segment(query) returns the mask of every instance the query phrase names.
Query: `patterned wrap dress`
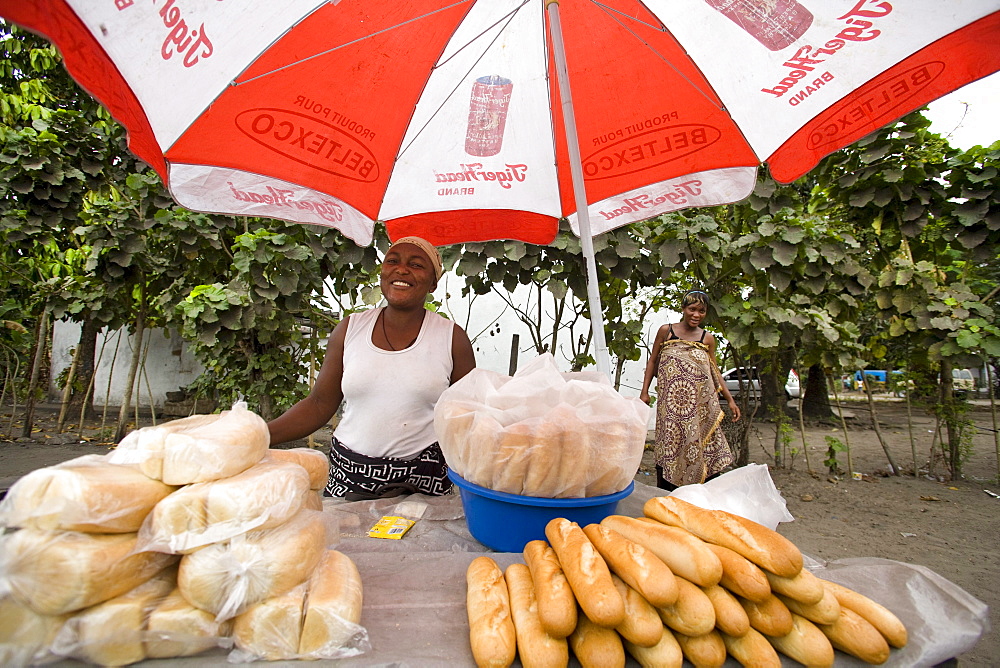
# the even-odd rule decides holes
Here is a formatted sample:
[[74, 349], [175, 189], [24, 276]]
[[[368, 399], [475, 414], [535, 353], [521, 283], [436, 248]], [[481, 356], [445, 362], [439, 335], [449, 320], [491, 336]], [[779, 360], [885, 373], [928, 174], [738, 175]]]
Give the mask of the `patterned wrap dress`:
[[734, 463], [734, 456], [720, 427], [724, 415], [718, 397], [718, 374], [707, 346], [701, 342], [670, 338], [663, 342], [660, 350], [657, 371], [657, 412], [654, 451], [655, 463], [662, 467], [664, 479], [677, 486], [704, 482], [708, 476], [725, 471]]

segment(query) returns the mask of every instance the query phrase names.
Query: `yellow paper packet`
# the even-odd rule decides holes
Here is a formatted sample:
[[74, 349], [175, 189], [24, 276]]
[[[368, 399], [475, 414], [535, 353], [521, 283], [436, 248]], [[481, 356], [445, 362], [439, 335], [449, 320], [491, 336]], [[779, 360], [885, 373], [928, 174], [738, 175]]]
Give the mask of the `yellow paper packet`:
[[415, 520], [411, 520], [398, 516], [384, 516], [378, 520], [368, 532], [369, 537], [389, 539], [401, 539], [410, 528], [415, 524]]

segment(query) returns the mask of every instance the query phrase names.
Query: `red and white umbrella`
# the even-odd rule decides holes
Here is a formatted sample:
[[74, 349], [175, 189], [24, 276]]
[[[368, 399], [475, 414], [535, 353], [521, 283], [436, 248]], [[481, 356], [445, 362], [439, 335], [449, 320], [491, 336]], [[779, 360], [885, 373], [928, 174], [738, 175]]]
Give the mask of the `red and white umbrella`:
[[[275, 218], [336, 227], [360, 244], [371, 243], [374, 220], [384, 221], [392, 238], [415, 233], [439, 244], [506, 238], [548, 244], [565, 216], [580, 234], [590, 273], [592, 308], [596, 292], [591, 235], [670, 211], [742, 200], [752, 191], [758, 166], [765, 162], [776, 180], [790, 182], [813, 168], [820, 159], [956, 88], [1000, 70], [1000, 2], [993, 0], [565, 0], [561, 5], [538, 0], [0, 0], [0, 15], [54, 41], [73, 76], [128, 128], [131, 149], [158, 171], [178, 203], [193, 210]], [[593, 309], [599, 363], [604, 339], [599, 307]]]

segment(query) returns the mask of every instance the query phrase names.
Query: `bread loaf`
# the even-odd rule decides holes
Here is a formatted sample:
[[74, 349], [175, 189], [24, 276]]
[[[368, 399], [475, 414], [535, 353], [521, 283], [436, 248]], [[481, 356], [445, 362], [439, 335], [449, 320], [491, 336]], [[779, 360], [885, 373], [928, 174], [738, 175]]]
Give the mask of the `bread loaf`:
[[308, 447], [298, 447], [285, 449], [277, 448], [271, 448], [267, 450], [266, 457], [274, 460], [294, 463], [299, 465], [307, 471], [309, 478], [309, 490], [322, 491], [328, 483], [329, 479], [330, 465], [329, 458], [320, 450]]
[[751, 627], [747, 633], [741, 636], [732, 636], [723, 632], [719, 632], [729, 654], [745, 668], [780, 668], [781, 660], [776, 651], [767, 638]]
[[146, 657], [151, 659], [192, 656], [221, 645], [231, 635], [231, 621], [221, 623], [217, 622], [212, 614], [192, 606], [182, 595], [176, 587], [150, 612], [147, 622], [144, 647]]
[[792, 631], [792, 614], [780, 599], [773, 595], [761, 602], [738, 599], [746, 612], [751, 626], [762, 633], [769, 636], [784, 636]]
[[540, 623], [531, 575], [527, 565], [515, 563], [506, 568], [505, 576], [511, 607], [511, 615], [514, 625], [517, 642], [517, 653], [523, 668], [563, 667], [567, 665], [569, 657], [566, 638], [554, 638], [547, 633]]
[[544, 420], [532, 421], [532, 450], [525, 476], [523, 488], [523, 495], [551, 498], [566, 487], [566, 482], [560, 479], [560, 469], [563, 460], [562, 449], [564, 434], [562, 428], [557, 424]]
[[560, 432], [559, 444], [560, 460], [559, 468], [552, 472], [557, 478], [554, 496], [560, 498], [582, 498], [587, 496], [587, 483], [591, 478], [591, 469], [596, 458], [592, 457], [591, 428], [581, 420], [577, 413], [576, 408], [565, 403], [560, 403], [554, 407], [547, 417]]
[[234, 617], [259, 602], [286, 592], [306, 580], [313, 572], [326, 549], [327, 537], [324, 513], [302, 510], [290, 520], [274, 528], [241, 534], [228, 541], [209, 545], [181, 558], [177, 582], [182, 594], [192, 605], [212, 613], [221, 621]]
[[674, 575], [664, 562], [644, 546], [626, 538], [616, 531], [600, 524], [591, 524], [584, 527], [584, 532], [604, 559], [610, 569], [654, 606], [672, 605], [677, 599], [677, 587]]
[[337, 658], [358, 631], [362, 613], [363, 593], [361, 577], [355, 564], [346, 554], [335, 550], [327, 550], [309, 581], [303, 624], [298, 646], [299, 658], [319, 659], [324, 658]]
[[714, 630], [699, 636], [687, 636], [679, 633], [675, 634], [677, 640], [682, 650], [684, 657], [695, 666], [699, 668], [720, 668], [726, 661], [727, 651], [721, 635]]
[[596, 624], [584, 614], [579, 614], [577, 627], [569, 638], [569, 644], [582, 668], [610, 668], [623, 667], [625, 663], [624, 647], [621, 638], [616, 631], [610, 628]]
[[613, 629], [624, 621], [625, 612], [624, 603], [613, 583], [609, 569], [606, 563], [578, 525], [564, 518], [554, 518], [545, 526], [545, 533], [557, 556], [578, 603], [590, 620], [598, 625]]
[[135, 467], [112, 464], [104, 455], [85, 455], [60, 464], [34, 470], [17, 480], [0, 503], [0, 525], [11, 527], [101, 533], [133, 533], [138, 531], [144, 519], [158, 502], [172, 492], [175, 488], [148, 477]]
[[480, 668], [502, 668], [512, 664], [516, 654], [516, 634], [511, 615], [509, 595], [503, 573], [490, 557], [481, 556], [472, 560], [467, 570], [467, 611], [469, 622], [471, 648], [476, 665]]
[[708, 586], [718, 583], [722, 576], [722, 565], [719, 559], [708, 547], [705, 542], [683, 529], [662, 524], [619, 515], [611, 515], [601, 520], [601, 525], [617, 532], [626, 538], [645, 547], [666, 564], [675, 575], [701, 586]]
[[744, 557], [731, 549], [710, 543], [705, 543], [720, 560], [723, 570], [720, 584], [735, 594], [747, 599], [757, 601], [763, 601], [770, 595], [771, 591], [768, 577], [764, 571]]
[[743, 636], [750, 628], [749, 617], [735, 595], [720, 585], [702, 588], [712, 604], [715, 611], [716, 627], [721, 631], [732, 636]]
[[577, 602], [556, 555], [555, 551], [543, 540], [534, 540], [526, 544], [523, 551], [525, 562], [531, 573], [538, 610], [539, 620], [546, 633], [555, 638], [567, 638], [576, 626], [577, 620]]
[[175, 587], [175, 569], [170, 568], [125, 593], [74, 614], [63, 626], [53, 644], [56, 653], [83, 661], [104, 666], [123, 666], [146, 659], [143, 640], [148, 615]]
[[132, 553], [137, 544], [137, 534], [92, 534], [76, 532], [55, 532], [21, 529], [0, 537], [0, 554], [4, 555], [7, 581], [13, 596], [21, 603], [44, 615], [60, 615], [83, 609], [125, 593], [178, 560], [175, 556], [152, 552]]
[[822, 581], [804, 567], [799, 573], [792, 577], [782, 577], [769, 572], [764, 572], [773, 592], [806, 604], [818, 603], [823, 598], [824, 590]]
[[21, 666], [51, 663], [57, 659], [50, 651], [50, 647], [58, 632], [69, 615], [41, 615], [30, 608], [18, 602], [12, 596], [0, 596], [0, 666]]
[[885, 607], [866, 596], [851, 589], [830, 581], [822, 580], [822, 586], [834, 594], [841, 607], [855, 612], [875, 627], [885, 638], [892, 647], [901, 648], [907, 644], [908, 638], [907, 629], [899, 619]]
[[623, 640], [624, 647], [636, 660], [644, 668], [681, 668], [683, 661], [683, 656], [680, 646], [673, 633], [666, 626], [661, 626], [661, 638], [653, 647], [642, 647], [631, 643], [627, 640]]
[[803, 562], [801, 552], [793, 543], [779, 533], [752, 521], [725, 511], [704, 509], [675, 497], [653, 497], [644, 504], [644, 514], [665, 524], [682, 527], [706, 541], [732, 549], [764, 569], [786, 577], [792, 577], [802, 569]]
[[496, 469], [496, 459], [500, 436], [504, 427], [491, 415], [483, 410], [475, 414], [466, 437], [465, 446], [465, 472], [455, 468], [469, 482], [488, 488], [492, 486]]
[[663, 624], [656, 609], [644, 597], [618, 577], [612, 574], [612, 578], [625, 604], [626, 615], [624, 620], [616, 629], [623, 638], [638, 646], [651, 647], [661, 640]]
[[496, 436], [496, 456], [493, 465], [492, 483], [487, 486], [493, 490], [520, 495], [525, 493], [524, 484], [526, 480], [528, 467], [534, 452], [533, 444], [534, 430], [530, 423], [520, 422], [502, 428]]
[[255, 603], [234, 618], [232, 624], [233, 639], [237, 648], [251, 656], [269, 661], [289, 660], [296, 659], [303, 616], [303, 610], [306, 593], [306, 583], [301, 583], [290, 590]]
[[780, 594], [775, 594], [789, 610], [804, 617], [817, 624], [833, 624], [839, 616], [841, 608], [833, 592], [828, 592], [818, 602], [811, 604], [806, 604]]
[[786, 656], [806, 666], [821, 668], [827, 668], [834, 665], [835, 656], [832, 644], [818, 627], [807, 619], [792, 613], [792, 631], [785, 635], [779, 636], [765, 636], [775, 649]]
[[662, 621], [673, 630], [691, 636], [702, 635], [712, 630], [716, 626], [715, 609], [707, 594], [698, 586], [683, 578], [677, 577], [679, 597], [674, 605], [657, 608]]
[[171, 494], [156, 505], [140, 532], [140, 540], [143, 548], [177, 554], [185, 554], [203, 546], [224, 541], [249, 531], [272, 528], [286, 521], [296, 514], [302, 506], [310, 484], [308, 472], [297, 463], [275, 459], [266, 459], [229, 478], [188, 485]]
[[886, 640], [876, 628], [859, 615], [850, 609], [844, 608], [832, 624], [817, 624], [818, 628], [823, 632], [830, 641], [834, 648], [856, 657], [869, 664], [880, 665], [889, 659], [890, 649]]
[[233, 408], [215, 415], [197, 415], [154, 426], [144, 427], [129, 433], [109, 456], [110, 462], [122, 464], [138, 464], [145, 475], [171, 485], [182, 485], [226, 478], [241, 472], [260, 461], [266, 454], [270, 439], [266, 422], [256, 414], [248, 410], [244, 402], [238, 402]]

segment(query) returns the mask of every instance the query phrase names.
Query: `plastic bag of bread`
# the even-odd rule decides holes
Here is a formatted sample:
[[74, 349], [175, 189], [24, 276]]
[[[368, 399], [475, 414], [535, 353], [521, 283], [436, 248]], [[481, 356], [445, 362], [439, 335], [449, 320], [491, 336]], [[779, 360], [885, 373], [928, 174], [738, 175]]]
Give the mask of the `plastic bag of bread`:
[[450, 468], [470, 482], [497, 491], [528, 496], [574, 498], [612, 494], [626, 488], [638, 470], [644, 448], [651, 408], [637, 399], [621, 396], [603, 375], [595, 372], [559, 373], [551, 354], [543, 354], [510, 377], [477, 368], [443, 392], [435, 408], [435, 431]]
[[183, 485], [220, 479], [238, 474], [261, 460], [268, 449], [270, 438], [266, 423], [261, 417], [248, 410], [246, 402], [237, 402], [231, 409], [218, 414], [196, 415], [153, 426], [143, 427], [127, 434], [108, 457], [113, 464], [137, 464], [145, 475], [170, 485]]
[[271, 528], [285, 522], [301, 508], [310, 489], [310, 477], [307, 471], [297, 463], [267, 458], [233, 477], [184, 486], [160, 501], [149, 515], [139, 532], [139, 548], [177, 554], [185, 554], [203, 546], [224, 541], [248, 531]]
[[176, 586], [176, 568], [169, 568], [122, 594], [72, 615], [61, 628], [52, 645], [52, 653], [103, 666], [122, 666], [141, 661], [147, 658], [144, 640], [146, 625], [150, 613]]
[[275, 448], [268, 449], [265, 457], [276, 460], [293, 462], [303, 467], [309, 473], [309, 489], [316, 491], [322, 491], [329, 482], [330, 463], [329, 458], [320, 450], [307, 447], [298, 447], [285, 449]]
[[0, 665], [8, 667], [15, 666], [39, 665], [55, 662], [59, 658], [50, 651], [50, 647], [58, 632], [68, 617], [67, 615], [41, 615], [9, 596], [1, 596], [0, 601]]
[[176, 489], [142, 473], [137, 467], [110, 463], [107, 455], [92, 454], [79, 457], [59, 464], [34, 470], [17, 480], [0, 503], [0, 526], [49, 530], [60, 530], [99, 533], [133, 533], [138, 531], [148, 513], [158, 502]]
[[20, 603], [43, 615], [61, 615], [89, 607], [124, 593], [178, 561], [176, 556], [154, 552], [135, 552], [138, 538], [137, 533], [123, 534], [97, 534], [20, 529], [0, 537], [0, 593], [8, 592]]
[[302, 509], [289, 520], [273, 528], [248, 532], [223, 542], [209, 545], [182, 557], [179, 565], [178, 586], [183, 596], [194, 606], [211, 613], [221, 622], [234, 617], [258, 602], [284, 593], [308, 579], [319, 562], [332, 535], [329, 530], [330, 517], [322, 512]]
[[267, 599], [251, 607], [233, 620], [233, 637], [236, 647], [228, 658], [230, 662], [244, 663], [256, 660], [310, 660], [347, 658], [370, 650], [367, 631], [359, 625], [362, 605], [362, 584], [357, 568], [348, 556], [335, 550], [328, 550], [308, 581], [281, 595]]
[[231, 621], [218, 622], [212, 614], [192, 606], [184, 597], [176, 587], [149, 612], [144, 635], [144, 646], [146, 657], [150, 659], [192, 656], [216, 647], [231, 647]]

